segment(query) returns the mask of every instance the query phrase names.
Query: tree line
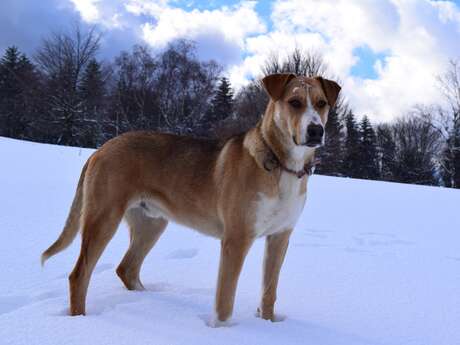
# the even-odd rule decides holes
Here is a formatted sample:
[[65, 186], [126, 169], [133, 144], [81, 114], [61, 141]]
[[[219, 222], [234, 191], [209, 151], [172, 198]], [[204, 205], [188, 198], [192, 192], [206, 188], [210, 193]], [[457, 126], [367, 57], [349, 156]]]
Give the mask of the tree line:
[[[197, 57], [194, 43], [186, 40], [175, 41], [164, 50], [154, 54], [145, 46], [134, 46], [131, 51], [122, 52], [110, 62], [98, 59], [101, 36], [93, 29], [83, 32], [78, 27], [71, 32], [54, 33], [45, 39], [32, 57], [27, 56], [14, 46], [7, 48], [0, 60], [0, 136], [64, 145], [97, 148], [109, 139], [126, 131], [146, 129], [210, 138], [224, 138], [244, 131], [255, 125], [263, 113], [268, 99], [259, 80], [254, 80], [234, 94], [228, 79], [222, 76], [223, 67], [213, 61], [202, 61]], [[445, 98], [442, 103], [428, 107], [416, 107], [409, 113], [389, 123], [372, 124], [368, 116], [358, 116], [342, 97], [330, 112], [326, 128], [326, 144], [319, 152], [321, 163], [317, 169], [318, 173], [327, 175], [460, 188], [460, 64], [452, 60], [444, 75], [439, 77], [439, 85]], [[294, 73], [299, 75], [331, 77], [327, 66], [321, 56], [296, 49], [284, 59], [273, 56], [263, 65], [263, 74], [280, 73]]]

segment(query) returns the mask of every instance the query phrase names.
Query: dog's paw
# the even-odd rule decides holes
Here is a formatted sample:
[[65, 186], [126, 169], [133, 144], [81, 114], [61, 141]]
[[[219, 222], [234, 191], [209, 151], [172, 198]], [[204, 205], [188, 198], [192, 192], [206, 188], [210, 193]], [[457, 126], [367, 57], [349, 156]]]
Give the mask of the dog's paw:
[[223, 321], [218, 320], [217, 316], [213, 315], [215, 316], [207, 317], [203, 317], [204, 320], [207, 326], [212, 328], [229, 327], [236, 325], [236, 323], [230, 319]]
[[269, 321], [274, 322], [281, 322], [285, 320], [286, 318], [286, 316], [281, 314], [267, 313], [263, 315], [260, 308], [257, 308], [257, 310], [255, 314], [256, 317], [259, 318]]

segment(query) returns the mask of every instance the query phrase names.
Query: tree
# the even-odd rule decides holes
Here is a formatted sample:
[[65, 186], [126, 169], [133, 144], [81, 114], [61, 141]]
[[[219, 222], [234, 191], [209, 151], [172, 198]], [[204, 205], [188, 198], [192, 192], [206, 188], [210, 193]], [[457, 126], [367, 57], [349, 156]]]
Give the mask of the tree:
[[393, 126], [393, 133], [396, 149], [394, 175], [396, 181], [404, 183], [434, 185], [438, 184], [435, 174], [436, 170], [435, 158], [439, 151], [441, 142], [439, 133], [433, 127], [430, 123], [413, 115], [399, 119]]
[[460, 122], [457, 118], [453, 122], [453, 127], [449, 131], [448, 135], [445, 141], [444, 149], [441, 156], [440, 160], [441, 168], [441, 174], [445, 187], [460, 188]]
[[105, 112], [104, 107], [106, 102], [105, 98], [106, 94], [105, 89], [105, 80], [101, 65], [94, 57], [87, 65], [84, 70], [79, 88], [80, 97], [82, 104], [82, 110], [84, 115], [84, 122], [88, 125], [83, 130], [82, 137], [83, 135], [82, 142], [84, 146], [93, 147], [98, 147], [107, 139], [104, 130], [104, 118]]
[[158, 104], [160, 119], [159, 127], [167, 131], [172, 131], [179, 134], [194, 134], [198, 136], [206, 136], [209, 134], [203, 129], [205, 117], [208, 111], [218, 78], [222, 68], [213, 61], [202, 62], [197, 59], [195, 47], [193, 43], [185, 40], [180, 40], [169, 45], [168, 49], [159, 57], [158, 61], [159, 65], [158, 70]]
[[211, 107], [211, 115], [208, 120], [214, 122], [214, 123], [223, 120], [227, 117], [232, 115], [233, 111], [233, 91], [231, 88], [228, 78], [222, 77], [219, 84], [214, 97], [213, 96]]
[[200, 61], [196, 55], [196, 49], [193, 43], [185, 40], [178, 40], [168, 46], [166, 50], [153, 56], [148, 48], [136, 45], [131, 53], [123, 52], [117, 59], [114, 67], [115, 85], [112, 98], [114, 102], [112, 107], [116, 116], [116, 132], [137, 129], [153, 129], [180, 134], [190, 134], [198, 136], [210, 136], [208, 129], [205, 125], [211, 102], [221, 69], [214, 61]]
[[38, 100], [34, 96], [38, 87], [38, 77], [36, 73], [35, 68], [28, 58], [19, 51], [17, 47], [13, 46], [6, 49], [4, 56], [0, 59], [0, 135], [18, 138], [26, 138], [29, 129], [28, 127], [34, 119], [34, 101]]
[[396, 160], [395, 156], [396, 154], [396, 145], [394, 140], [391, 126], [387, 124], [382, 124], [377, 127], [377, 146], [379, 161], [379, 174], [381, 179], [387, 181], [394, 181], [395, 179], [394, 175]]
[[276, 55], [272, 55], [266, 62], [262, 69], [264, 76], [277, 73], [292, 73], [297, 75], [310, 77], [319, 76], [325, 76], [327, 73], [327, 67], [321, 55], [315, 53], [303, 51], [296, 47], [285, 59], [281, 59]]
[[343, 167], [342, 174], [349, 177], [358, 178], [360, 177], [360, 135], [358, 126], [356, 122], [355, 117], [352, 111], [349, 111], [345, 117], [345, 126], [346, 130], [345, 141], [345, 149]]
[[432, 121], [433, 125], [437, 129], [444, 141], [444, 147], [439, 161], [441, 168], [441, 173], [445, 187], [460, 188], [460, 60], [452, 60], [445, 74], [439, 77], [440, 88], [444, 95], [447, 105], [444, 109], [438, 106], [436, 121]]
[[41, 71], [46, 78], [47, 94], [48, 96], [46, 100], [48, 108], [46, 123], [43, 129], [48, 131], [48, 137], [59, 144], [81, 146], [85, 143], [80, 140], [82, 136], [80, 132], [85, 129], [88, 124], [83, 113], [80, 88], [84, 71], [88, 64], [95, 56], [99, 48], [100, 36], [94, 28], [83, 33], [78, 26], [70, 33], [55, 33], [44, 40], [36, 55], [36, 61]]
[[325, 147], [320, 148], [318, 155], [322, 163], [317, 168], [317, 173], [333, 176], [342, 176], [342, 167], [344, 160], [344, 150], [343, 146], [344, 142], [343, 125], [339, 114], [337, 110], [341, 108], [341, 105], [330, 110], [325, 128]]
[[361, 178], [374, 180], [379, 178], [378, 158], [377, 151], [376, 137], [375, 132], [368, 117], [364, 115], [360, 122], [359, 127], [359, 132], [360, 142], [359, 149], [360, 163], [358, 168], [359, 172], [359, 177]]
[[159, 91], [158, 78], [159, 70], [158, 72], [159, 65], [158, 58], [153, 56], [147, 47], [136, 45], [133, 48], [131, 53], [123, 52], [116, 58], [115, 65], [116, 85], [114, 89], [114, 101], [117, 103], [113, 106], [116, 117], [116, 133], [122, 132], [127, 130], [151, 128], [157, 128], [160, 126], [159, 103], [158, 97]]

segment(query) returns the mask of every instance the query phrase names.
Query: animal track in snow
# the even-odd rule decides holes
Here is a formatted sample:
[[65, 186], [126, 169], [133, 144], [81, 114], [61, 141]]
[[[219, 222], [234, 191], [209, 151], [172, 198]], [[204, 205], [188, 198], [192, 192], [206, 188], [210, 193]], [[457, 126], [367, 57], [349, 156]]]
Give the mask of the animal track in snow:
[[307, 228], [302, 232], [312, 234], [325, 234], [334, 232], [332, 230], [316, 229], [311, 228]]
[[386, 246], [407, 245], [411, 245], [415, 242], [404, 240], [398, 239], [396, 235], [392, 234], [372, 232], [364, 232], [359, 234], [361, 236], [354, 236], [353, 239], [357, 245], [362, 246], [369, 246], [373, 247], [380, 246]]
[[0, 314], [5, 314], [16, 310], [30, 303], [31, 301], [30, 297], [26, 296], [0, 296]]
[[172, 252], [166, 256], [166, 259], [189, 259], [195, 257], [198, 253], [198, 249], [194, 248], [189, 248], [191, 249], [179, 249]]
[[369, 250], [361, 249], [349, 247], [345, 247], [344, 250], [349, 253], [364, 254], [368, 254], [373, 253]]
[[175, 286], [168, 283], [164, 283], [160, 282], [161, 283], [149, 284], [145, 285], [147, 291], [158, 292], [173, 292], [178, 293], [184, 295], [192, 295], [196, 294], [203, 295], [214, 295], [214, 288], [191, 288], [179, 286]]
[[112, 264], [100, 264], [95, 267], [94, 272], [96, 274], [98, 274], [108, 270], [110, 270], [115, 266]]
[[[99, 264], [95, 267], [94, 272], [94, 274], [99, 274], [108, 270], [110, 270], [114, 268], [114, 264], [104, 263], [103, 264]], [[69, 271], [69, 273], [61, 274], [55, 277], [54, 279], [58, 280], [63, 279], [67, 279], [70, 273]]]
[[46, 292], [33, 296], [23, 296], [19, 295], [19, 296], [14, 295], [0, 296], [0, 315], [8, 313], [14, 311], [23, 307], [34, 303], [43, 301], [49, 299], [50, 299], [62, 296], [59, 292], [55, 291]]
[[322, 248], [331, 247], [330, 245], [318, 243], [296, 243], [292, 245], [295, 247], [305, 247], [318, 248]]

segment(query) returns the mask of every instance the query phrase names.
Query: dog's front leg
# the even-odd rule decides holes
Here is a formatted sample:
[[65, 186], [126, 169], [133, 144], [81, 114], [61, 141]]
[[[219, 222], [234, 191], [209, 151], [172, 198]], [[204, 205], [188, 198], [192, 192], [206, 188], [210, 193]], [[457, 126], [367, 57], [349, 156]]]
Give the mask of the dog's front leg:
[[261, 304], [257, 314], [262, 318], [267, 320], [276, 321], [274, 311], [274, 306], [276, 299], [276, 293], [279, 277], [280, 270], [287, 250], [290, 235], [292, 231], [291, 229], [286, 231], [266, 237], [263, 273], [263, 284]]
[[233, 235], [232, 237], [224, 238], [221, 243], [221, 252], [219, 272], [216, 295], [216, 306], [217, 327], [219, 321], [224, 322], [228, 320], [232, 314], [236, 289], [238, 280], [245, 257], [254, 239], [246, 236], [244, 237], [241, 232], [237, 236]]

